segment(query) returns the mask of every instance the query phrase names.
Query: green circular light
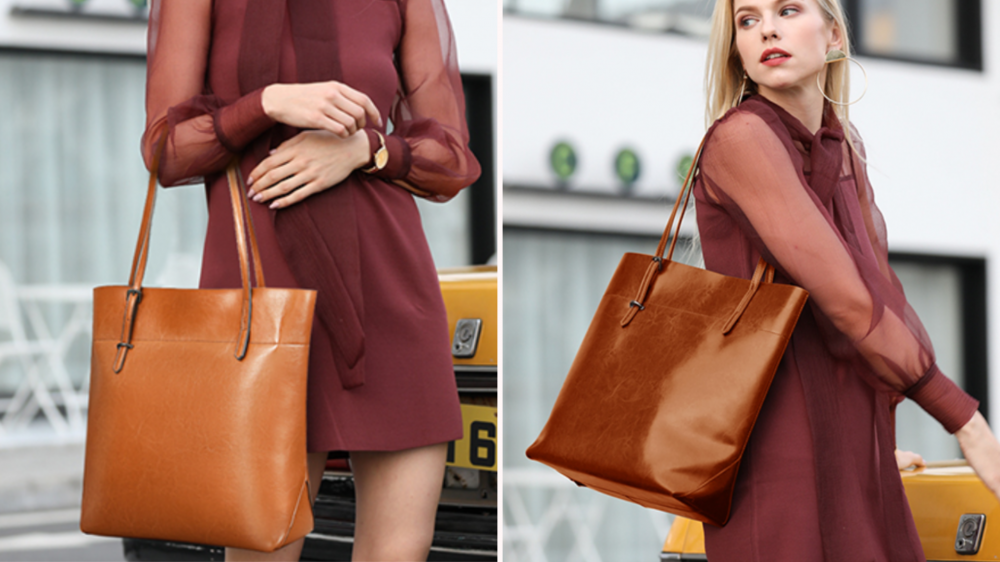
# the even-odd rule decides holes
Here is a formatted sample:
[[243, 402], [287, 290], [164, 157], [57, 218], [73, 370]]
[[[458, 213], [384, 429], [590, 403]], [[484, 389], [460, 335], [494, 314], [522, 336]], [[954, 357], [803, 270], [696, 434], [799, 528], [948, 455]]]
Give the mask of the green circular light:
[[550, 164], [552, 169], [560, 180], [564, 181], [570, 178], [575, 171], [577, 164], [576, 152], [568, 142], [558, 142], [552, 149], [550, 153]]
[[683, 183], [688, 174], [693, 162], [693, 156], [689, 155], [684, 155], [679, 160], [677, 164], [676, 169], [679, 184], [683, 185]]
[[640, 161], [636, 153], [630, 149], [626, 148], [618, 151], [615, 161], [615, 171], [618, 178], [627, 186], [633, 184], [639, 177], [641, 169]]

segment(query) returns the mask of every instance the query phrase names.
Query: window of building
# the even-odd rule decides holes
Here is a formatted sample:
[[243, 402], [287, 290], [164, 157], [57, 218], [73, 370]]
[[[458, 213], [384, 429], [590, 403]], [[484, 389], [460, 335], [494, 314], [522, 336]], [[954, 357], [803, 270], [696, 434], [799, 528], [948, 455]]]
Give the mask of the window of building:
[[[938, 365], [944, 373], [980, 402], [980, 410], [984, 415], [989, 416], [987, 380], [986, 304], [985, 260], [968, 258], [891, 253], [890, 263], [904, 287], [908, 301], [916, 312], [932, 341]], [[921, 454], [928, 460], [944, 460], [962, 457], [956, 440], [912, 401], [905, 401], [897, 407], [896, 418], [897, 447], [904, 450], [912, 450]]]
[[[861, 55], [904, 61], [982, 70], [981, 0], [842, 0], [853, 35], [856, 52]], [[647, 30], [676, 32], [701, 37], [708, 37], [715, 0], [504, 0], [504, 7], [507, 12], [533, 16], [554, 17], [601, 22]]]
[[446, 205], [420, 198], [416, 200], [435, 263], [439, 267], [450, 267], [474, 264], [485, 264], [496, 252], [496, 199], [494, 161], [494, 121], [493, 82], [490, 75], [476, 74], [462, 74], [470, 141], [469, 146], [479, 162], [482, 170], [480, 177], [474, 184], [463, 190]]
[[845, 5], [853, 30], [856, 51], [862, 55], [914, 62], [937, 64], [982, 70], [981, 0], [845, 0]]
[[714, 0], [504, 0], [504, 9], [509, 12], [535, 16], [559, 17], [571, 19], [595, 21], [632, 27], [649, 30], [678, 32], [691, 35], [708, 37]]

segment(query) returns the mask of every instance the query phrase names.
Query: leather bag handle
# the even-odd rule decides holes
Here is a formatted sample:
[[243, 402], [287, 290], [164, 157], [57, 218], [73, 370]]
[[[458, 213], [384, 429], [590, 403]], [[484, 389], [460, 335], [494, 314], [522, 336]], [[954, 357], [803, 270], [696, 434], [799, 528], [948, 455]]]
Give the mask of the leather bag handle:
[[[238, 361], [245, 357], [249, 345], [252, 314], [252, 295], [253, 285], [250, 279], [250, 256], [252, 255], [254, 274], [257, 287], [266, 287], [261, 263], [259, 249], [239, 170], [239, 160], [235, 157], [226, 170], [232, 207], [233, 219], [239, 257], [243, 298], [240, 327], [234, 355]], [[153, 157], [144, 210], [129, 280], [121, 335], [113, 369], [116, 374], [122, 370], [128, 351], [134, 347], [131, 341], [135, 318], [142, 296], [142, 284], [146, 268], [151, 237], [152, 219], [157, 191], [157, 181], [159, 166], [165, 147], [167, 136], [165, 132]]]
[[[680, 232], [681, 226], [693, 188], [694, 178], [707, 137], [701, 141], [688, 171], [654, 255], [641, 281], [636, 296], [629, 304], [629, 310], [620, 322], [622, 327], [627, 326], [638, 313], [644, 309], [649, 290], [657, 274], [671, 261]], [[723, 327], [723, 334], [728, 334], [742, 315], [759, 286], [762, 279], [767, 283], [773, 283], [774, 268], [761, 257], [753, 274], [750, 287]], [[674, 219], [677, 218], [676, 229], [674, 225]], [[664, 258], [664, 251], [668, 252]]]

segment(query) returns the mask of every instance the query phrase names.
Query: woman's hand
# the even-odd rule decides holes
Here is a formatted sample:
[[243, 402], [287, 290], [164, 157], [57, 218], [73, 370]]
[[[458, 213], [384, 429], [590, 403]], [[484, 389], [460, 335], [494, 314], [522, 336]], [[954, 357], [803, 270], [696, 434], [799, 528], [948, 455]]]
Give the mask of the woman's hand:
[[904, 470], [911, 467], [917, 467], [915, 468], [925, 467], [926, 464], [921, 455], [910, 451], [902, 451], [898, 449], [895, 452], [895, 456], [897, 464], [899, 470]]
[[955, 433], [966, 459], [980, 478], [996, 497], [1000, 500], [1000, 445], [983, 416], [977, 411], [969, 422]]
[[378, 109], [367, 95], [337, 81], [300, 84], [271, 84], [264, 89], [261, 102], [265, 113], [274, 120], [297, 128], [326, 130], [342, 138], [347, 138], [366, 125], [368, 118], [381, 127], [381, 119]]
[[326, 131], [311, 130], [302, 132], [283, 143], [253, 169], [248, 178], [249, 196], [256, 202], [267, 204], [273, 209], [284, 208], [341, 182], [354, 170], [366, 164], [370, 159], [369, 141], [364, 131], [357, 132], [344, 139]]

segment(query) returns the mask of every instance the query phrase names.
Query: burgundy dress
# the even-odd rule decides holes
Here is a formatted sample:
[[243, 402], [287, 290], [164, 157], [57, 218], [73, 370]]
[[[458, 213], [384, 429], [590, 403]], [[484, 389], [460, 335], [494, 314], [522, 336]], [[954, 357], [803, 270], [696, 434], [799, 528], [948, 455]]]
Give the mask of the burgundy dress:
[[[461, 416], [451, 360], [446, 311], [412, 191], [443, 202], [479, 177], [479, 166], [469, 150], [463, 95], [450, 26], [441, 0], [327, 0], [258, 2], [248, 11], [248, 0], [154, 1], [150, 17], [147, 89], [147, 127], [142, 149], [148, 164], [165, 130], [168, 134], [159, 175], [164, 186], [205, 181], [209, 214], [200, 286], [207, 288], [239, 287], [240, 276], [224, 167], [238, 155], [244, 177], [274, 148], [300, 131], [270, 120], [261, 109], [261, 88], [272, 83], [304, 83], [337, 80], [369, 95], [392, 130], [383, 127], [390, 163], [372, 176], [357, 169], [341, 183], [277, 212], [250, 201], [268, 286], [313, 288], [318, 292], [309, 363], [308, 444], [310, 451], [399, 450], [461, 438]], [[366, 130], [373, 152], [380, 144], [373, 128]]]
[[[842, 126], [828, 106], [822, 129], [813, 135], [796, 118], [761, 96], [752, 96], [715, 123], [709, 131], [695, 188], [698, 222], [707, 269], [749, 279], [761, 254], [777, 269], [776, 282], [799, 284], [810, 292], [809, 304], [801, 315], [748, 444], [736, 484], [731, 519], [724, 527], [705, 526], [707, 558], [718, 561], [812, 561], [845, 562], [925, 560], [894, 458], [893, 409], [904, 396], [913, 399], [953, 434], [970, 419], [979, 405], [937, 369], [931, 344], [889, 264], [885, 228], [862, 161], [851, 153]], [[852, 129], [852, 139], [864, 158], [860, 140]]]

